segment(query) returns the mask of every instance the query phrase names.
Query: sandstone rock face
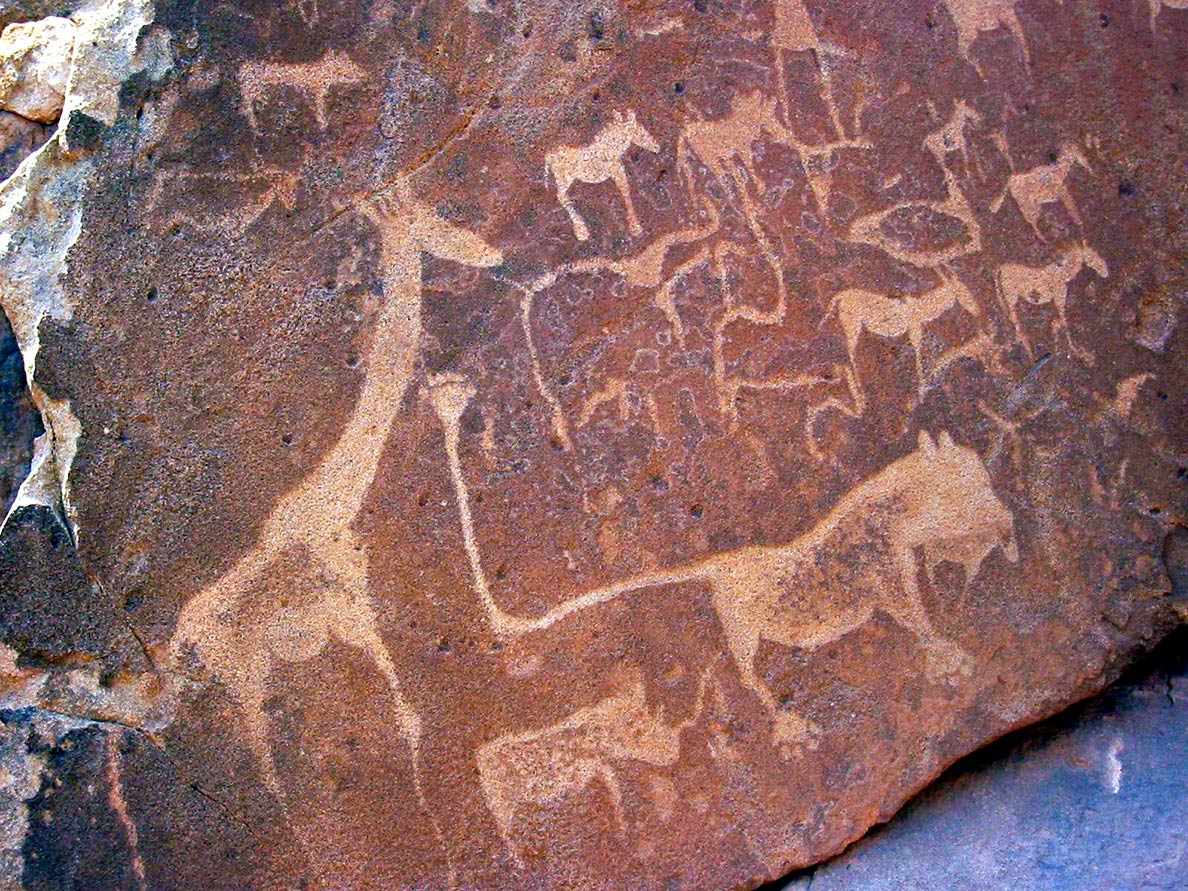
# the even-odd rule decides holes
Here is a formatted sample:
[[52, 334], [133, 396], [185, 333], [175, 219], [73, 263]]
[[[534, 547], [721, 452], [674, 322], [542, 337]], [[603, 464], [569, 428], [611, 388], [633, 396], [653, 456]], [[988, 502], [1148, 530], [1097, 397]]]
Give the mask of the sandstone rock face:
[[54, 137], [0, 187], [0, 290], [44, 428], [0, 542], [7, 789], [3, 866], [29, 888], [746, 888], [840, 850], [965, 752], [1093, 692], [1184, 619], [1168, 572], [1182, 572], [1186, 482], [1184, 201], [1188, 16], [1177, 3], [1020, 0], [589, 2], [96, 2], [71, 13], [77, 44]]
[[46, 123], [56, 120], [61, 111], [69, 73], [74, 42], [75, 25], [67, 18], [50, 17], [31, 23], [14, 23], [5, 28], [0, 38], [0, 107], [29, 119]]

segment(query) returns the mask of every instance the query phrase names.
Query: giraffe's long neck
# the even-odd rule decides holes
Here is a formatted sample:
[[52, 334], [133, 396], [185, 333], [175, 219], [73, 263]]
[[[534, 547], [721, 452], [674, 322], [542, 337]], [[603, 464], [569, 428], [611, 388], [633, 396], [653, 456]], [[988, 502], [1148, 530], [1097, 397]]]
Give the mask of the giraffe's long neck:
[[381, 252], [384, 269], [384, 307], [376, 323], [364, 363], [365, 378], [349, 420], [335, 444], [288, 500], [291, 509], [319, 516], [317, 525], [325, 529], [328, 520], [340, 528], [353, 521], [377, 472], [385, 444], [413, 375], [421, 331], [421, 273], [419, 253], [410, 243], [386, 238]]

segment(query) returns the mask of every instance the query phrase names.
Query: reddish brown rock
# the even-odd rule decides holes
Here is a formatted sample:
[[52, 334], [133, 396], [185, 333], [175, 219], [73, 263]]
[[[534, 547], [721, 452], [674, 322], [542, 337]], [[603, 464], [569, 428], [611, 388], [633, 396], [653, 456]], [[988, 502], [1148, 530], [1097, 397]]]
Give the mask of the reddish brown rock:
[[746, 888], [840, 850], [965, 752], [1099, 689], [1185, 616], [1168, 577], [1170, 531], [1186, 523], [1184, 203], [1188, 15], [1173, 3], [1006, 0], [632, 3], [504, 2], [221, 4], [114, 0], [72, 13], [77, 51], [55, 138], [3, 185], [2, 293], [45, 428], [0, 544], [9, 774], [4, 868], [32, 887], [218, 888]]

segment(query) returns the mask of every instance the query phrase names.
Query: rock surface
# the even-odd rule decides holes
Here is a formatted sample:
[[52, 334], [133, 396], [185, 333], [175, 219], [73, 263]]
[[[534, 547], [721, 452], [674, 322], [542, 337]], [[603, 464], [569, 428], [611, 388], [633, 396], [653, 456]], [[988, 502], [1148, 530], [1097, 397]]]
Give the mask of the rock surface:
[[5, 27], [0, 37], [0, 108], [37, 122], [51, 123], [61, 115], [74, 44], [75, 26], [68, 18], [50, 17], [30, 23], [15, 23]]
[[1120, 889], [1183, 891], [1188, 857], [1188, 661], [1188, 637], [1182, 634], [1161, 647], [1164, 652], [1153, 669], [1126, 680], [1101, 698], [969, 758], [881, 828], [841, 856], [788, 882], [782, 891], [927, 891], [957, 887], [969, 891], [1114, 891]]
[[1185, 618], [1168, 574], [1183, 571], [1188, 470], [1184, 314], [1188, 15], [1175, 4], [1031, 0], [684, 2], [185, 3], [107, 0], [72, 10], [77, 45], [54, 138], [0, 187], [0, 290], [44, 428], [0, 542], [6, 786], [3, 865], [28, 888], [745, 888], [838, 852], [964, 753], [1098, 690]]

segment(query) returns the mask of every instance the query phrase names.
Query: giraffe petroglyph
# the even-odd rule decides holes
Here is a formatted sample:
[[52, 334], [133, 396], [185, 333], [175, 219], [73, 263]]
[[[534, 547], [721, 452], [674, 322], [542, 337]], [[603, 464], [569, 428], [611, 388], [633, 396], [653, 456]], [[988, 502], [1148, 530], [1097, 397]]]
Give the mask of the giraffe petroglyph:
[[990, 205], [991, 213], [998, 213], [1008, 195], [1014, 199], [1020, 211], [1039, 238], [1044, 239], [1039, 229], [1039, 222], [1043, 208], [1047, 204], [1060, 202], [1079, 227], [1083, 226], [1082, 218], [1067, 184], [1067, 180], [1074, 164], [1079, 165], [1088, 171], [1092, 168], [1082, 152], [1072, 142], [1064, 142], [1050, 163], [1038, 166], [1023, 172], [1010, 174], [1002, 191]]
[[577, 710], [563, 720], [543, 728], [500, 736], [479, 748], [476, 758], [483, 793], [503, 840], [518, 864], [523, 863], [511, 837], [515, 814], [526, 805], [550, 805], [577, 794], [599, 780], [609, 798], [616, 829], [625, 837], [627, 828], [622, 791], [614, 762], [635, 761], [658, 767], [673, 767], [680, 757], [682, 734], [696, 723], [703, 711], [706, 689], [719, 660], [715, 658], [701, 674], [693, 707], [689, 715], [671, 726], [661, 713], [648, 708], [643, 678], [638, 669], [630, 672], [623, 689], [592, 705]]
[[[710, 587], [716, 611], [742, 682], [760, 698], [775, 724], [775, 739], [781, 743], [806, 742], [812, 727], [802, 716], [780, 708], [777, 698], [757, 674], [754, 663], [761, 639], [810, 651], [858, 628], [881, 609], [918, 637], [933, 673], [963, 671], [969, 658], [934, 629], [922, 602], [917, 580], [917, 549], [922, 549], [924, 567], [930, 572], [944, 560], [964, 565], [967, 586], [990, 553], [1000, 545], [1011, 562], [1018, 561], [1012, 513], [996, 496], [984, 464], [973, 449], [957, 445], [945, 431], [935, 440], [921, 432], [917, 450], [889, 464], [847, 493], [827, 516], [810, 531], [786, 545], [742, 547], [686, 566], [649, 572], [570, 597], [538, 616], [525, 618], [507, 613], [496, 602], [482, 568], [466, 487], [458, 455], [458, 417], [474, 389], [463, 379], [451, 377], [440, 397], [431, 396], [442, 422], [465, 546], [472, 565], [474, 587], [496, 635], [512, 637], [546, 629], [571, 616], [628, 594], [663, 585], [702, 581]], [[838, 555], [849, 550], [861, 553], [859, 578], [840, 582]]]
[[659, 152], [659, 144], [638, 121], [634, 111], [630, 109], [625, 116], [620, 110], [615, 112], [611, 122], [601, 128], [590, 143], [579, 147], [563, 145], [548, 152], [545, 157], [546, 173], [553, 178], [558, 200], [570, 218], [575, 237], [581, 242], [589, 239], [589, 228], [568, 195], [570, 187], [576, 182], [595, 184], [610, 180], [614, 182], [625, 204], [630, 234], [639, 235], [642, 230], [633, 205], [628, 177], [622, 158], [631, 146], [635, 145], [654, 153]]
[[1004, 264], [995, 271], [998, 296], [1014, 327], [1017, 336], [1031, 356], [1034, 351], [1018, 316], [1018, 305], [1021, 300], [1034, 305], [1053, 304], [1056, 310], [1058, 324], [1067, 339], [1070, 349], [1087, 357], [1074, 343], [1067, 319], [1068, 286], [1086, 266], [1102, 278], [1108, 278], [1109, 270], [1105, 260], [1086, 244], [1071, 244], [1061, 250], [1054, 261], [1041, 267], [1018, 264]]
[[[285, 799], [268, 740], [269, 723], [263, 706], [273, 659], [300, 663], [320, 653], [331, 635], [367, 654], [388, 683], [399, 720], [399, 732], [410, 746], [418, 798], [437, 827], [421, 790], [418, 757], [422, 721], [405, 696], [391, 656], [381, 636], [370, 596], [367, 552], [353, 525], [376, 473], [390, 429], [411, 380], [421, 340], [422, 252], [473, 267], [491, 267], [502, 260], [501, 253], [474, 234], [448, 223], [415, 198], [407, 178], [401, 177], [386, 191], [363, 200], [358, 209], [374, 224], [379, 234], [384, 303], [367, 349], [364, 380], [353, 410], [333, 448], [272, 509], [250, 549], [229, 570], [190, 599], [181, 611], [169, 648], [171, 661], [179, 665], [188, 649], [226, 687], [242, 713], [247, 739], [270, 790], [283, 805]], [[304, 590], [291, 590], [276, 566], [286, 559], [304, 567]]]
[[313, 104], [316, 121], [320, 129], [325, 129], [328, 123], [326, 116], [327, 97], [332, 89], [360, 84], [366, 81], [366, 71], [346, 54], [329, 50], [321, 59], [309, 62], [248, 61], [242, 64], [238, 71], [241, 100], [240, 111], [246, 116], [253, 131], [257, 130], [256, 104], [266, 100], [269, 94], [287, 88], [306, 94]]

